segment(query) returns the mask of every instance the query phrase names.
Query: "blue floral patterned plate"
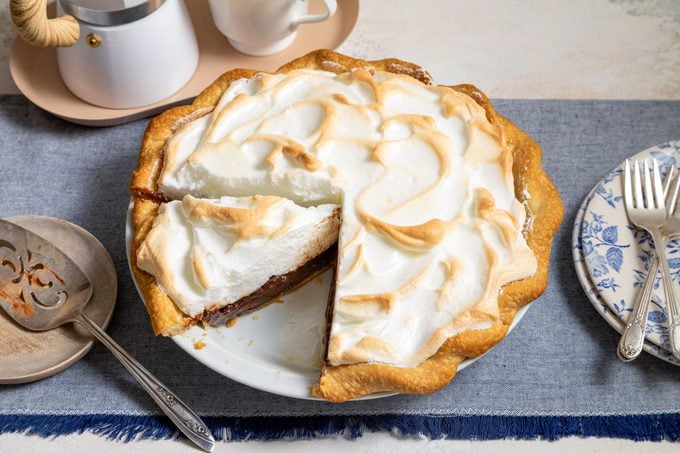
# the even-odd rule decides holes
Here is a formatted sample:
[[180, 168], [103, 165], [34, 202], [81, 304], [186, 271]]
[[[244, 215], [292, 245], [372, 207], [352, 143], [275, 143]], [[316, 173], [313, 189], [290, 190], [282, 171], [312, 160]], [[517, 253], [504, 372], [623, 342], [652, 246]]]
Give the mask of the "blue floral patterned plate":
[[[576, 218], [572, 240], [575, 265], [579, 279], [590, 300], [601, 315], [620, 333], [631, 310], [633, 301], [646, 276], [653, 252], [649, 236], [629, 224], [625, 211], [621, 190], [621, 180], [622, 164], [599, 182], [584, 201]], [[660, 279], [657, 275], [648, 321], [645, 350], [656, 356], [675, 364], [680, 364], [669, 354], [667, 316]], [[636, 155], [634, 159], [654, 157], [659, 160], [664, 174], [674, 165], [680, 164], [680, 140], [652, 147]], [[680, 282], [680, 242], [674, 241], [668, 245], [669, 265], [676, 283]]]
[[[589, 300], [599, 314], [619, 333], [623, 332], [624, 325], [620, 318], [613, 312], [609, 308], [602, 298], [600, 297], [598, 289], [594, 285], [586, 268], [582, 251], [581, 230], [585, 212], [587, 207], [595, 193], [595, 188], [585, 200], [578, 211], [576, 217], [572, 235], [573, 258], [578, 279]], [[670, 352], [652, 343], [645, 342], [643, 349], [652, 355], [676, 365], [680, 366], [680, 362], [673, 358]]]

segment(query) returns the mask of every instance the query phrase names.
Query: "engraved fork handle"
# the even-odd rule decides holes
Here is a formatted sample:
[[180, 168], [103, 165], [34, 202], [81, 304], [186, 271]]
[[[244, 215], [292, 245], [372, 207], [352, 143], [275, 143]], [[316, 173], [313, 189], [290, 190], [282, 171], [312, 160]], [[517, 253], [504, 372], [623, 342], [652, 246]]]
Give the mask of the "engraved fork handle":
[[655, 279], [658, 269], [658, 257], [655, 255], [650, 264], [650, 268], [641, 291], [638, 292], [632, 311], [629, 316], [626, 326], [618, 344], [617, 353], [620, 359], [625, 362], [631, 361], [638, 357], [643, 348], [645, 337], [645, 328]]
[[199, 447], [205, 451], [212, 451], [215, 441], [208, 428], [194, 412], [163, 384], [129, 354], [88, 317], [82, 314], [74, 321], [88, 329], [98, 340], [104, 344], [136, 379], [163, 411], [186, 436]]
[[671, 352], [674, 357], [680, 360], [680, 306], [676, 294], [667, 260], [666, 249], [667, 238], [658, 230], [652, 230], [651, 232], [658, 259], [661, 263], [662, 275], [662, 281], [666, 298], [667, 311], [669, 328], [669, 340], [671, 348]]

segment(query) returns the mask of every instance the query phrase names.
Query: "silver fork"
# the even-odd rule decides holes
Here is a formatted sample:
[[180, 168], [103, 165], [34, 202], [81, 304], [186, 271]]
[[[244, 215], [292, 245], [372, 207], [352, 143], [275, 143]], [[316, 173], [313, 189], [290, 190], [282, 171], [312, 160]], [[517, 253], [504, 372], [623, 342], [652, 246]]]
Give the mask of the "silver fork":
[[[669, 331], [669, 340], [671, 347], [671, 351], [676, 359], [680, 359], [680, 300], [677, 296], [670, 301], [667, 301], [667, 307]], [[678, 197], [680, 190], [680, 175], [678, 175], [674, 188], [670, 203], [668, 206], [668, 216], [664, 233], [667, 242], [671, 237], [680, 233], [680, 217], [676, 213]], [[666, 248], [664, 242], [664, 250]]]
[[[635, 360], [639, 355], [643, 348], [645, 336], [645, 331], [650, 303], [658, 269], [659, 260], [655, 254], [650, 262], [649, 270], [642, 286], [640, 290], [637, 294], [629, 317], [617, 347], [617, 353], [620, 359], [625, 362], [629, 362]], [[675, 170], [672, 166], [668, 172], [664, 186], [663, 193], [664, 198], [667, 202], [670, 201], [669, 206], [673, 206], [675, 198], [669, 199], [669, 192]], [[674, 184], [674, 189], [672, 197], [677, 197], [678, 189], [680, 186], [680, 173]], [[630, 173], [627, 166], [623, 178], [629, 177]]]
[[[624, 202], [629, 220], [639, 228], [647, 230], [652, 237], [657, 260], [661, 262], [662, 274], [662, 279], [669, 319], [671, 352], [676, 358], [680, 359], [680, 309], [673, 285], [666, 255], [665, 247], [667, 242], [666, 223], [668, 217], [658, 164], [654, 159], [651, 177], [648, 162], [644, 160], [644, 185], [643, 187], [639, 162], [635, 161], [634, 170], [632, 177], [630, 163], [626, 159], [624, 174]], [[641, 297], [645, 297], [641, 305], [630, 316], [617, 350], [620, 358], [625, 361], [630, 361], [638, 355], [644, 341], [648, 304], [651, 294], [651, 284], [648, 289], [643, 288]], [[675, 187], [670, 214], [674, 212], [678, 186]]]

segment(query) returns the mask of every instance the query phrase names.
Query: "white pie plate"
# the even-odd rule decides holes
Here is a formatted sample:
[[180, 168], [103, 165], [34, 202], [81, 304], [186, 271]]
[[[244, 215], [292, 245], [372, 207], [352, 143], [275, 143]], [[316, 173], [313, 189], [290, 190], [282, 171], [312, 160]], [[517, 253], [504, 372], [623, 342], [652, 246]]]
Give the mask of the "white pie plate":
[[[192, 327], [182, 334], [171, 337], [173, 341], [191, 356], [218, 373], [245, 385], [274, 394], [301, 399], [320, 400], [311, 394], [311, 388], [318, 381], [324, 348], [326, 302], [330, 283], [330, 271], [281, 298], [283, 303], [273, 303], [253, 313], [240, 317], [232, 327]], [[126, 218], [126, 251], [129, 264], [131, 242], [134, 230], [131, 219], [132, 200]], [[529, 309], [525, 306], [517, 312], [509, 330], [512, 330]], [[464, 360], [458, 367], [459, 371], [478, 360], [480, 357]], [[371, 399], [394, 395], [394, 393], [380, 393], [367, 396], [360, 399]], [[130, 272], [138, 292], [143, 297], [132, 272]]]

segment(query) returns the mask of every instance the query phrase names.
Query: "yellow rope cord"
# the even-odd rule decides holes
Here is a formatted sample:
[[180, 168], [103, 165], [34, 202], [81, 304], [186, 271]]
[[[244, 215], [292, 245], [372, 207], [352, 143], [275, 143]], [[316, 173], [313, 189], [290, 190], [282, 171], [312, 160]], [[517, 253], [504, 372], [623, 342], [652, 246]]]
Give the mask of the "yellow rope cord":
[[33, 45], [43, 47], [55, 46], [56, 47], [67, 47], [76, 43], [80, 33], [79, 26], [75, 18], [69, 15], [65, 15], [54, 19], [48, 19], [47, 16], [46, 6], [47, 0], [10, 0], [10, 13], [20, 35], [28, 42]]

